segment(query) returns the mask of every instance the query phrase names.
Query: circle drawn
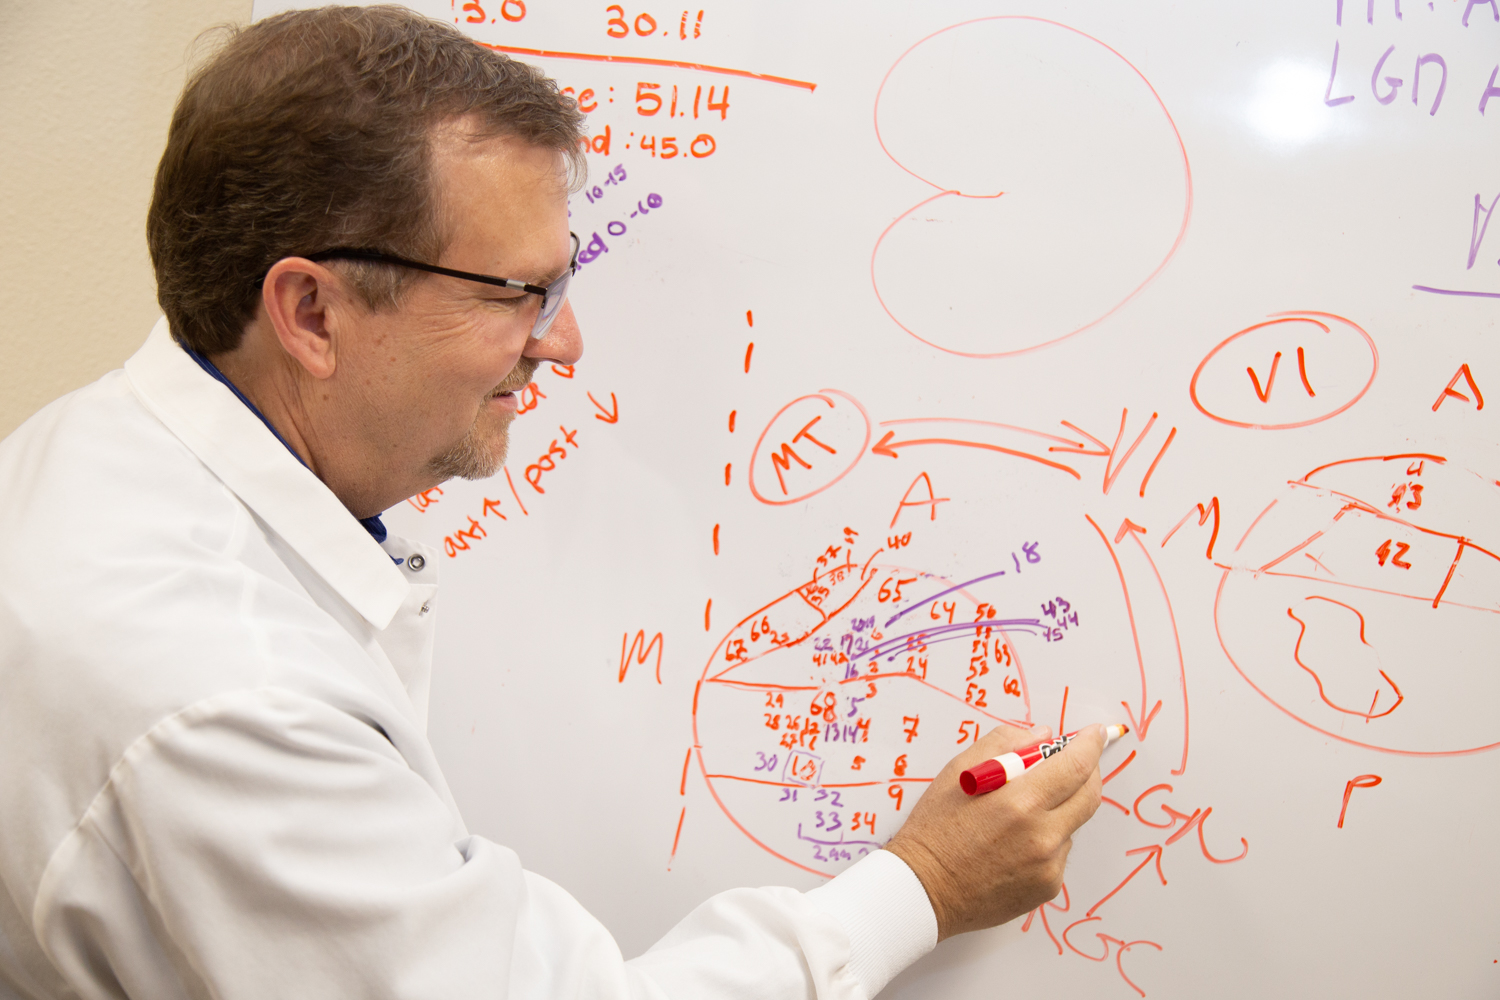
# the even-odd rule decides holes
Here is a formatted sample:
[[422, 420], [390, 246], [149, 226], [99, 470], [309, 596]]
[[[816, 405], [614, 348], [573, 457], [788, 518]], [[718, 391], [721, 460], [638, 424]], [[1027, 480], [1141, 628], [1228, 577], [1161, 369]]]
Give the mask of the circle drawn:
[[[752, 451], [747, 479], [751, 493], [761, 502], [770, 505], [788, 505], [802, 501], [820, 493], [834, 485], [847, 475], [861, 459], [869, 445], [871, 433], [871, 423], [867, 412], [859, 401], [848, 394], [836, 389], [823, 389], [818, 392], [796, 398], [779, 409], [761, 432]], [[863, 421], [864, 429], [863, 440], [842, 469], [830, 479], [813, 489], [795, 496], [782, 499], [773, 499], [762, 494], [756, 485], [755, 472], [761, 447], [767, 435], [784, 413], [796, 405], [810, 399], [821, 399], [832, 409], [837, 409], [837, 404], [827, 396], [838, 396], [851, 403]]]
[[[1332, 313], [1309, 310], [1274, 313], [1269, 320], [1244, 328], [1219, 343], [1203, 359], [1196, 368], [1190, 381], [1189, 392], [1193, 405], [1207, 417], [1225, 425], [1249, 429], [1268, 430], [1296, 429], [1325, 421], [1344, 412], [1361, 400], [1373, 384], [1379, 368], [1379, 354], [1372, 337], [1361, 326], [1346, 318]], [[1211, 411], [1199, 398], [1199, 382], [1205, 370], [1217, 355], [1235, 341], [1262, 329], [1285, 323], [1305, 320], [1309, 317], [1321, 317], [1345, 324], [1362, 338], [1370, 353], [1371, 370], [1368, 378], [1354, 396], [1328, 412], [1305, 420], [1268, 424], [1235, 420]], [[1328, 333], [1329, 326], [1317, 320], [1311, 320]], [[1269, 383], [1265, 393], [1270, 394]]]

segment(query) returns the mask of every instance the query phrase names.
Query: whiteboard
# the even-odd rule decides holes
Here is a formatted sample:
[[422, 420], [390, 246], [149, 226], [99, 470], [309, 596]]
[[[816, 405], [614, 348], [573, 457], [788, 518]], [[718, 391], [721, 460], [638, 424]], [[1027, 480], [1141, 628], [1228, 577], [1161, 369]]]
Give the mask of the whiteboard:
[[1494, 843], [1500, 589], [1497, 310], [1500, 4], [1462, 0], [1228, 4], [1061, 2], [662, 5], [458, 0], [414, 5], [541, 66], [589, 108], [591, 181], [569, 206], [587, 251], [573, 297], [588, 349], [574, 369], [543, 367], [515, 425], [508, 469], [488, 482], [446, 484], [389, 512], [391, 529], [445, 548], [430, 734], [469, 824], [575, 894], [635, 955], [708, 894], [743, 884], [815, 885], [888, 839], [939, 765], [997, 720], [1131, 723], [1135, 733], [1105, 757], [1107, 803], [1075, 839], [1063, 897], [1009, 926], [947, 942], [895, 982], [886, 995], [975, 997], [1062, 989], [1109, 997], [1494, 996], [1500, 983]]

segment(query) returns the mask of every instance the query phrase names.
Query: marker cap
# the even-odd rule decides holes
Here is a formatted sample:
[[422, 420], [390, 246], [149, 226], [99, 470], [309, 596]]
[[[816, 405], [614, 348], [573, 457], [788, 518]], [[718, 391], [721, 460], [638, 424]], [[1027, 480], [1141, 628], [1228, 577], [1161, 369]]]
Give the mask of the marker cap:
[[962, 772], [959, 777], [961, 788], [969, 796], [986, 793], [1002, 786], [1008, 780], [1004, 766], [996, 759], [989, 759]]
[[1012, 752], [984, 761], [962, 772], [959, 779], [962, 790], [969, 795], [984, 794], [999, 788], [1025, 771], [1026, 763], [1020, 755]]

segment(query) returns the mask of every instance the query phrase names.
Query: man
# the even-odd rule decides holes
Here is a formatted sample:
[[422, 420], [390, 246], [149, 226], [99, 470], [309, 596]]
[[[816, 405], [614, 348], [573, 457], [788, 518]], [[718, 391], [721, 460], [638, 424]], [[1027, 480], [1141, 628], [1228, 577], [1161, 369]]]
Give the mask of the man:
[[44, 409], [0, 446], [0, 998], [131, 997], [871, 996], [942, 937], [1008, 920], [1057, 894], [1072, 832], [1098, 807], [1100, 734], [1090, 729], [1067, 752], [1003, 791], [970, 801], [957, 788], [958, 769], [1046, 734], [1002, 729], [947, 766], [887, 847], [815, 891], [737, 890], [709, 899], [645, 955], [626, 963], [604, 928], [558, 887], [524, 870], [514, 854], [465, 830], [424, 734], [437, 553], [385, 535], [379, 511], [452, 476], [487, 477], [500, 466], [518, 391], [542, 360], [571, 365], [582, 353], [580, 330], [564, 297], [578, 248], [567, 232], [566, 195], [582, 176], [579, 112], [534, 70], [473, 45], [451, 28], [397, 9], [290, 12], [239, 32], [188, 84], [173, 120], [147, 227], [165, 318], [126, 367]]

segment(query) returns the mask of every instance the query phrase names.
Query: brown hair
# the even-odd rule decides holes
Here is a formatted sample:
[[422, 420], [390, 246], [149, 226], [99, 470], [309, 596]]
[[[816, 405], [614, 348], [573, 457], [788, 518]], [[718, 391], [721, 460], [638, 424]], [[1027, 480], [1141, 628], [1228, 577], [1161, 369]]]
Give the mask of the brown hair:
[[[474, 121], [481, 136], [511, 137], [565, 154], [574, 183], [582, 179], [583, 115], [539, 70], [477, 45], [450, 26], [397, 7], [325, 8], [280, 14], [233, 32], [214, 57], [194, 73], [178, 102], [157, 174], [146, 230], [162, 307], [178, 342], [207, 354], [235, 349], [259, 302], [259, 281], [277, 260], [339, 246], [373, 248], [419, 260], [438, 261], [446, 239], [429, 175], [433, 129], [462, 116]], [[394, 304], [412, 273], [378, 264], [338, 262], [370, 308]]]

